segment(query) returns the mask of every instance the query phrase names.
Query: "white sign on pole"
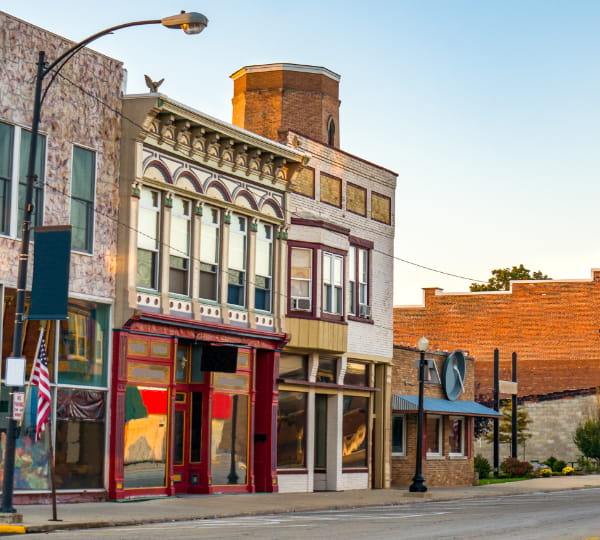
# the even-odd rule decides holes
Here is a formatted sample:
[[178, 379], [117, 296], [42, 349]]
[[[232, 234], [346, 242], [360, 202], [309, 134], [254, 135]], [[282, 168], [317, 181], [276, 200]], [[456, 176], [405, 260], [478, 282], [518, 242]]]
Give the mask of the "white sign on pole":
[[17, 422], [21, 422], [25, 409], [25, 392], [13, 392], [13, 419], [17, 421]]
[[6, 364], [5, 385], [15, 387], [24, 386], [25, 382], [25, 358], [21, 357], [8, 357], [6, 360]]
[[518, 391], [518, 387], [517, 382], [499, 380], [499, 391], [500, 393], [517, 395]]

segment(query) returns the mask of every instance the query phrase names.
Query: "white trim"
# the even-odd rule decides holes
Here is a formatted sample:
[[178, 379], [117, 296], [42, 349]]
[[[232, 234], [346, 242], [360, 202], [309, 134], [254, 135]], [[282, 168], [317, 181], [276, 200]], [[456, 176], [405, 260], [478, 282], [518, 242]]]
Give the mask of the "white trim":
[[234, 81], [246, 74], [255, 73], [259, 73], [275, 71], [291, 71], [324, 75], [338, 82], [342, 79], [340, 75], [324, 67], [289, 63], [271, 63], [273, 64], [268, 64], [244, 66], [229, 76]]

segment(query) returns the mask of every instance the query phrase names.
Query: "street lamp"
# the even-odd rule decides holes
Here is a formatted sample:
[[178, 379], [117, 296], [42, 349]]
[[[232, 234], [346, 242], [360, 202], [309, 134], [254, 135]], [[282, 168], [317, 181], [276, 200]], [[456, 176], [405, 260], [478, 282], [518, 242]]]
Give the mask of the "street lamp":
[[[33, 192], [36, 179], [35, 170], [35, 160], [41, 108], [49, 88], [61, 70], [75, 54], [95, 40], [120, 29], [135, 26], [158, 24], [174, 29], [181, 29], [187, 34], [198, 34], [209, 24], [207, 17], [199, 13], [182, 11], [181, 13], [161, 19], [130, 22], [108, 28], [89, 37], [71, 47], [50, 64], [46, 65], [44, 51], [39, 51], [38, 56], [36, 82], [34, 94], [33, 114], [23, 214], [21, 246], [17, 275], [17, 285], [14, 330], [11, 356], [18, 357], [22, 356], [25, 300], [31, 226], [31, 218], [33, 210]], [[4, 472], [2, 487], [2, 505], [0, 513], [16, 513], [12, 505], [13, 493], [15, 451], [17, 432], [17, 423], [13, 416], [13, 394], [9, 393], [9, 414], [6, 441]], [[42, 84], [45, 77], [50, 74], [52, 75], [42, 95]]]
[[412, 484], [408, 487], [410, 492], [428, 492], [422, 474], [422, 450], [423, 428], [424, 406], [424, 395], [425, 363], [425, 352], [428, 350], [429, 342], [423, 335], [418, 341], [417, 346], [420, 352], [419, 369], [419, 387], [418, 410], [417, 436], [416, 459], [415, 473]]

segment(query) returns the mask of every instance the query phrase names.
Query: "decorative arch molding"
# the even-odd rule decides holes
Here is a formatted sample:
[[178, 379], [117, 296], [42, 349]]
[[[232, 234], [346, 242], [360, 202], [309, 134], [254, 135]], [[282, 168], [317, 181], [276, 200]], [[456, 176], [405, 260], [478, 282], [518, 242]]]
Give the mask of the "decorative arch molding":
[[[236, 204], [243, 207], [249, 205], [250, 208], [258, 212], [258, 206], [253, 195], [246, 189], [242, 188], [237, 188], [234, 192], [232, 197]], [[242, 203], [242, 201], [246, 201], [247, 205]], [[238, 203], [240, 200], [241, 204]]]
[[284, 215], [280, 205], [272, 198], [268, 197], [269, 198], [265, 198], [261, 201], [260, 210], [263, 213], [272, 215], [278, 218], [283, 219]]
[[217, 180], [213, 179], [206, 184], [205, 191], [205, 195], [216, 195], [220, 197], [227, 202], [232, 202], [232, 199], [226, 187], [222, 183]]
[[167, 168], [164, 164], [159, 161], [155, 159], [151, 159], [145, 164], [144, 169], [143, 176], [149, 178], [160, 181], [163, 181], [168, 184], [173, 184], [173, 180]]
[[187, 170], [176, 175], [175, 185], [186, 188], [190, 188], [199, 193], [203, 195], [204, 191], [198, 178], [194, 174]]

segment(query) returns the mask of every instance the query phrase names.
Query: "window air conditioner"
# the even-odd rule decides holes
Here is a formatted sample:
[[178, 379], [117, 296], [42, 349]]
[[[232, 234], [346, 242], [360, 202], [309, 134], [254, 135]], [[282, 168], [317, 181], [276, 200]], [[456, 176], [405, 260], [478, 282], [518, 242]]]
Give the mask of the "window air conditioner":
[[291, 310], [304, 311], [311, 311], [311, 298], [302, 298], [292, 297]]
[[372, 317], [371, 316], [371, 306], [364, 304], [360, 304], [359, 307], [359, 317], [368, 318]]

